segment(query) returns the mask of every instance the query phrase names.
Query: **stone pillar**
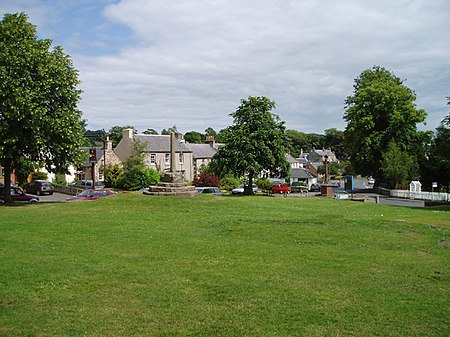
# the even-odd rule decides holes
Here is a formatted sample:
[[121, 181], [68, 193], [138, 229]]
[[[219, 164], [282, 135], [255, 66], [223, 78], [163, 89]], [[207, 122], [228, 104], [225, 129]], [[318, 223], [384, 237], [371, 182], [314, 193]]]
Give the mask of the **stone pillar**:
[[170, 135], [170, 171], [171, 173], [175, 173], [176, 171], [176, 161], [175, 142], [175, 133], [172, 131]]

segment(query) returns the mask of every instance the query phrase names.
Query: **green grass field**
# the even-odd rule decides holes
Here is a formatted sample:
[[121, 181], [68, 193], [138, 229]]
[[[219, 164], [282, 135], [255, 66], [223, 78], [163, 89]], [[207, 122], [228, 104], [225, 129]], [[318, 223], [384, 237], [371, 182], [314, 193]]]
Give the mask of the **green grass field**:
[[449, 245], [450, 212], [432, 208], [418, 209], [313, 198], [229, 197], [156, 197], [127, 193], [92, 202], [52, 203], [0, 208], [0, 336], [336, 336], [450, 336], [450, 262]]

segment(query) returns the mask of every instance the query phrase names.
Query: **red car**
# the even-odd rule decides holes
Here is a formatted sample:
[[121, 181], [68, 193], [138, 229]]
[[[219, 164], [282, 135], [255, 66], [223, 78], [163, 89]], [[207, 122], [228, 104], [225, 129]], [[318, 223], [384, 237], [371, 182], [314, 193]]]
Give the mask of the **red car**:
[[285, 186], [284, 184], [277, 184], [272, 186], [272, 194], [286, 194], [290, 193], [290, 188]]
[[[28, 195], [23, 192], [20, 188], [16, 187], [11, 187], [11, 197], [13, 201], [24, 202], [37, 202], [39, 201], [39, 197]], [[5, 187], [0, 187], [0, 200], [5, 200]]]
[[94, 200], [114, 194], [116, 192], [114, 192], [110, 190], [97, 190], [87, 189], [80, 193], [76, 196], [69, 198], [65, 199], [68, 201], [89, 200]]

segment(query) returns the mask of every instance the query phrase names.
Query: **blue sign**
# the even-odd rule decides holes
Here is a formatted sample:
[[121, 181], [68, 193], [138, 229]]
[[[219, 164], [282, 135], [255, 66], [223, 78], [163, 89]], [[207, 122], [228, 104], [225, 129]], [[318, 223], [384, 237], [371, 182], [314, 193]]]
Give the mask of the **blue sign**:
[[354, 188], [354, 181], [353, 176], [344, 176], [345, 182], [345, 190], [348, 192], [353, 192]]

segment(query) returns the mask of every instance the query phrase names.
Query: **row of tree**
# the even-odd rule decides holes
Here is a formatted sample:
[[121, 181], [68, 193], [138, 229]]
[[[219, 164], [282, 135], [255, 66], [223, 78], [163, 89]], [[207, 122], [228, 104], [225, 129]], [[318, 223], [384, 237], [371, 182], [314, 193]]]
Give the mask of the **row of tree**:
[[[216, 133], [211, 127], [202, 134], [192, 131], [184, 136], [192, 142], [202, 142], [207, 134], [215, 136], [218, 142], [224, 143], [214, 158], [210, 170], [221, 176], [229, 174], [247, 177], [250, 183], [259, 174], [286, 176], [289, 168], [284, 155], [288, 150], [294, 155], [317, 148], [329, 147], [342, 159], [348, 159], [352, 173], [375, 176], [378, 181], [387, 181], [392, 186], [410, 179], [420, 179], [428, 185], [435, 181], [441, 186], [449, 186], [450, 168], [450, 115], [445, 118], [436, 131], [421, 132], [417, 130], [417, 124], [425, 121], [426, 112], [415, 107], [416, 94], [391, 72], [381, 67], [374, 67], [363, 72], [355, 81], [353, 93], [346, 99], [346, 111], [343, 117], [347, 124], [344, 131], [333, 129], [326, 130], [324, 135], [307, 134], [292, 130], [286, 130], [284, 122], [272, 112], [276, 103], [265, 97], [250, 97], [241, 101], [241, 105], [231, 115], [234, 124]], [[79, 83], [77, 70], [73, 68], [72, 61], [59, 46], [51, 49], [51, 40], [38, 40], [36, 27], [28, 22], [26, 14], [6, 14], [0, 24], [0, 163], [4, 168], [7, 199], [10, 194], [10, 173], [14, 170], [21, 173], [29, 165], [44, 166], [50, 171], [61, 173], [71, 164], [80, 165], [84, 159], [81, 147], [88, 142], [84, 136], [86, 123], [77, 107], [82, 92], [77, 88]], [[113, 127], [108, 133], [116, 144], [122, 135], [121, 127]], [[85, 134], [98, 141], [105, 136], [105, 132], [95, 131]], [[161, 132], [165, 134], [176, 130], [175, 126]], [[144, 133], [156, 133], [155, 129], [146, 129]]]

